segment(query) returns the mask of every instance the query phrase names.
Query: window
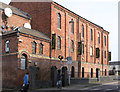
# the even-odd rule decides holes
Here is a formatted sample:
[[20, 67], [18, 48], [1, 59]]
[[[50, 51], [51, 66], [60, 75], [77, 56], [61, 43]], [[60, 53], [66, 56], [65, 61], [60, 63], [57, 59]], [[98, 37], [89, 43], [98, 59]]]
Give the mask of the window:
[[74, 52], [74, 41], [71, 41], [71, 52]]
[[9, 52], [9, 41], [6, 41], [5, 46], [5, 51], [8, 52]]
[[84, 26], [82, 24], [82, 38], [84, 38]]
[[52, 49], [55, 49], [56, 43], [56, 34], [52, 34]]
[[93, 33], [91, 28], [91, 42], [93, 39]]
[[27, 67], [27, 59], [25, 55], [22, 55], [21, 58], [21, 69], [25, 70]]
[[58, 18], [58, 28], [61, 29], [61, 17], [60, 13], [57, 14]]
[[[74, 22], [71, 22], [71, 33], [74, 34]], [[73, 20], [74, 19], [70, 20], [73, 21]]]
[[104, 46], [106, 46], [106, 36], [104, 36]]
[[100, 44], [100, 34], [98, 32], [98, 44]]
[[81, 54], [82, 49], [81, 51], [82, 47], [82, 46], [81, 42], [78, 42], [78, 55], [82, 55]]
[[82, 44], [82, 56], [84, 53], [84, 44]]
[[36, 42], [32, 42], [32, 54], [36, 54]]
[[104, 58], [106, 58], [106, 51], [104, 51]]
[[61, 40], [60, 36], [58, 36], [57, 41], [57, 49], [61, 49]]
[[43, 44], [41, 42], [39, 45], [39, 54], [43, 54]]
[[111, 52], [109, 52], [109, 61], [111, 61]]
[[100, 52], [99, 48], [96, 48], [96, 58], [99, 58], [100, 54]]
[[90, 56], [93, 56], [93, 47], [90, 47]]

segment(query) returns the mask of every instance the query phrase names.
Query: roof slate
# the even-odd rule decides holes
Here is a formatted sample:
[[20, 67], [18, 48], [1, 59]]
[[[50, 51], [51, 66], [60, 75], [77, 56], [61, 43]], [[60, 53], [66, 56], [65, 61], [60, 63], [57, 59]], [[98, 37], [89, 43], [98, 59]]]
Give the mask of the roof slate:
[[4, 35], [2, 36], [7, 35], [13, 33], [18, 32], [29, 35], [40, 38], [46, 40], [51, 41], [51, 39], [44, 34], [36, 30], [30, 29], [23, 27], [19, 27], [15, 29], [14, 30], [8, 31], [2, 34]]
[[19, 9], [9, 5], [5, 4], [1, 2], [0, 3], [0, 7], [1, 9], [10, 8], [14, 14], [21, 16], [26, 18], [31, 19], [31, 18], [28, 13], [26, 13]]

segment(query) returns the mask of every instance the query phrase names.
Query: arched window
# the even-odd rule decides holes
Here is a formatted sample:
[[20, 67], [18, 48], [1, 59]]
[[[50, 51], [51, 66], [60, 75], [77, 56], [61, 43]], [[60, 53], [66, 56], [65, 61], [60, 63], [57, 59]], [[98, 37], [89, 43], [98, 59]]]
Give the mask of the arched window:
[[91, 42], [93, 39], [93, 32], [91, 28]]
[[104, 36], [104, 46], [106, 46], [106, 36]]
[[36, 42], [32, 42], [32, 54], [36, 54]]
[[74, 34], [74, 23], [72, 18], [70, 24], [71, 22], [71, 33]]
[[58, 36], [57, 41], [57, 49], [61, 49], [61, 40], [60, 36]]
[[90, 56], [93, 56], [93, 47], [91, 45], [90, 50]]
[[98, 32], [98, 44], [100, 44], [100, 34]]
[[8, 52], [9, 52], [9, 41], [6, 41], [5, 44], [5, 51]]
[[58, 28], [61, 29], [61, 17], [60, 13], [57, 14], [58, 18]]
[[82, 56], [84, 53], [84, 44], [82, 44]]
[[106, 51], [104, 51], [104, 58], [106, 58]]
[[74, 52], [74, 41], [72, 39], [71, 44], [71, 52]]
[[24, 53], [21, 57], [21, 69], [25, 70], [26, 68], [27, 70], [27, 57]]
[[43, 54], [43, 44], [41, 42], [39, 45], [39, 54]]
[[84, 26], [82, 24], [82, 38], [84, 38]]

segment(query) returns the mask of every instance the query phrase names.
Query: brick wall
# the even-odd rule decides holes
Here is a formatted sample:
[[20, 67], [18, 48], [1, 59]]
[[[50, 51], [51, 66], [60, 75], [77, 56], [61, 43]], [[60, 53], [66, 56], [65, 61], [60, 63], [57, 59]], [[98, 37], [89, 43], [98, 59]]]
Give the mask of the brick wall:
[[[106, 65], [108, 61], [108, 56], [109, 46], [108, 37], [109, 33], [92, 23], [84, 19], [72, 12], [66, 9], [60, 5], [53, 2], [51, 3], [35, 2], [31, 3], [26, 3], [22, 2], [22, 3], [15, 2], [10, 4], [12, 5], [23, 10], [23, 11], [28, 12], [31, 16], [33, 20], [32, 21], [32, 25], [33, 29], [36, 29], [42, 32], [48, 36], [51, 37], [51, 34], [56, 34], [56, 49], [52, 50], [51, 54], [53, 55], [51, 56], [57, 58], [59, 54], [64, 56], [64, 60], [69, 54], [69, 42], [68, 38], [69, 34], [69, 22], [72, 18], [74, 22], [74, 34], [71, 34], [70, 32], [70, 39], [74, 41], [74, 53], [70, 53], [71, 57], [72, 55], [72, 60], [76, 62], [81, 61], [82, 61], [86, 64], [80, 66], [86, 68], [85, 70], [90, 72], [90, 70], [87, 70], [87, 61], [90, 65], [90, 69], [91, 68], [95, 66], [94, 70], [96, 73], [96, 68], [100, 68], [100, 71], [104, 71], [106, 68], [108, 72], [108, 66], [107, 66], [103, 68], [101, 66], [102, 63]], [[78, 45], [77, 43], [81, 40], [80, 39], [83, 41], [84, 47], [84, 55], [81, 55], [81, 58], [78, 57], [80, 57], [77, 53], [78, 47], [77, 49]], [[60, 13], [61, 15], [61, 29], [58, 29], [57, 26], [57, 14]], [[57, 47], [57, 37], [60, 36], [61, 38], [61, 50], [58, 50]], [[106, 47], [103, 48], [103, 43], [104, 43], [103, 39], [105, 34], [107, 37], [107, 42]], [[100, 50], [100, 57], [98, 58], [96, 58], [96, 48], [99, 48]], [[82, 24], [84, 27], [84, 38], [83, 38], [79, 35], [83, 32], [81, 32], [81, 28]], [[90, 49], [91, 45], [93, 48], [93, 55], [91, 58], [90, 53]], [[91, 28], [93, 31], [93, 41], [90, 40], [91, 36], [91, 31], [90, 33]], [[98, 44], [98, 31], [100, 34], [100, 44]], [[103, 58], [104, 54], [104, 50], [106, 50], [106, 59]], [[77, 66], [78, 65], [74, 66], [77, 67]], [[77, 69], [76, 72], [78, 72]], [[44, 11], [45, 10], [46, 8], [46, 11]], [[99, 65], [100, 63], [100, 67]], [[42, 11], [43, 9], [43, 12]], [[87, 78], [87, 75], [86, 76]]]
[[1, 16], [2, 14], [1, 19], [2, 17], [1, 21], [1, 25], [9, 26], [9, 28], [3, 30], [7, 31], [11, 30], [16, 27], [19, 27], [24, 26], [25, 23], [31, 23], [31, 20], [29, 19], [27, 19], [23, 17], [17, 15], [13, 13], [11, 17], [7, 17], [4, 12], [5, 11], [1, 11]]
[[39, 31], [43, 33], [49, 37], [51, 36], [51, 25], [50, 27], [51, 23], [51, 17], [50, 19], [51, 12], [51, 2], [41, 2], [41, 6], [40, 3], [36, 2], [19, 2], [21, 3], [15, 2], [14, 3], [12, 2], [11, 1], [10, 5], [15, 6], [15, 7], [20, 9], [23, 10], [23, 11], [28, 13], [32, 18], [31, 25], [32, 25], [32, 29], [38, 30]]

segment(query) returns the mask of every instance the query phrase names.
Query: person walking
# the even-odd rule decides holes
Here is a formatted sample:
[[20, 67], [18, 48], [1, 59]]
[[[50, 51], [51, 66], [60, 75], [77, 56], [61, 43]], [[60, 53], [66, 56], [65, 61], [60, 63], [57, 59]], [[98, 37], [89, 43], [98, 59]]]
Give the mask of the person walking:
[[57, 79], [57, 86], [58, 88], [62, 88], [62, 85], [61, 82], [62, 84], [61, 79], [60, 70], [58, 70]]
[[27, 72], [24, 77], [23, 79], [24, 83], [22, 87], [21, 92], [28, 92], [29, 86], [29, 72]]

